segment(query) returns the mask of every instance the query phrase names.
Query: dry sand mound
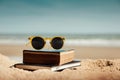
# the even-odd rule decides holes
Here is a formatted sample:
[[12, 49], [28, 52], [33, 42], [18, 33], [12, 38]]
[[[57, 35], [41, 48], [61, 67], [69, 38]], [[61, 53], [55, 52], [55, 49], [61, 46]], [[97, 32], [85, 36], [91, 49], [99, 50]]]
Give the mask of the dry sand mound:
[[72, 79], [76, 80], [80, 79], [78, 80], [120, 80], [120, 59], [108, 60], [104, 59], [92, 60], [88, 59], [86, 60], [82, 60], [81, 65], [81, 66], [74, 68], [66, 69], [60, 72], [53, 72], [49, 70], [38, 70], [31, 72], [32, 71], [27, 71], [20, 69], [15, 68], [11, 68], [9, 67], [15, 63], [17, 62], [13, 61], [12, 61], [8, 58], [7, 57], [0, 54], [0, 80], [74, 80]]

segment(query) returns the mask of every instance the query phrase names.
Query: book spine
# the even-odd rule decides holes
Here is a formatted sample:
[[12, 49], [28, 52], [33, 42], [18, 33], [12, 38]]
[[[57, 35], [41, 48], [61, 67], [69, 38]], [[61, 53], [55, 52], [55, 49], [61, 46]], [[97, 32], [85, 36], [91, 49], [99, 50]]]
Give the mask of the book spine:
[[52, 55], [48, 53], [49, 54], [46, 54], [42, 53], [42, 54], [39, 52], [35, 52], [23, 51], [23, 63], [28, 64], [43, 64], [47, 65], [45, 64], [54, 65], [59, 65], [60, 60], [60, 56], [58, 55]]

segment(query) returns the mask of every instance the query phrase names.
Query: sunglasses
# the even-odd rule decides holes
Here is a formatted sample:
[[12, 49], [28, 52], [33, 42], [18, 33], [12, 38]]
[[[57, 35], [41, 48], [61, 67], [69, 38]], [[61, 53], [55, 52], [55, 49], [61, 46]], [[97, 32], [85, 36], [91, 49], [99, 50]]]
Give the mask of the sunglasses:
[[31, 44], [33, 48], [38, 50], [41, 49], [45, 46], [46, 42], [46, 40], [49, 40], [50, 42], [50, 46], [51, 44], [52, 48], [57, 49], [61, 49], [63, 47], [65, 38], [63, 37], [57, 37], [49, 38], [45, 38], [38, 36], [32, 36], [27, 39], [29, 39]]

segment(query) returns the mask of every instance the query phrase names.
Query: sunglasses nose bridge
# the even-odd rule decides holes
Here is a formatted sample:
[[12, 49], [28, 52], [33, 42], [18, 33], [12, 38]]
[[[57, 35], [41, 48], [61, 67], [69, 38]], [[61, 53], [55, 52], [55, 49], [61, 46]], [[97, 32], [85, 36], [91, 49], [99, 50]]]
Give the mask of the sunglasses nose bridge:
[[52, 38], [43, 38], [47, 41], [51, 39]]

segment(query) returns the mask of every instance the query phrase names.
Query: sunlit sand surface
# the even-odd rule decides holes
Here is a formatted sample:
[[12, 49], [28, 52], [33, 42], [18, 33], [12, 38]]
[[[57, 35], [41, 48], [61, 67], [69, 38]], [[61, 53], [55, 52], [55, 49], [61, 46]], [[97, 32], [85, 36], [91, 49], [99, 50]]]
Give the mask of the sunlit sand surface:
[[[81, 66], [68, 69], [66, 69], [60, 72], [53, 72], [49, 70], [38, 70], [33, 72], [20, 69], [15, 68], [11, 68], [9, 67], [15, 64], [15, 63], [22, 62], [22, 58], [23, 50], [26, 49], [33, 49], [32, 47], [23, 45], [0, 45], [0, 80], [17, 80], [15, 79], [24, 80], [28, 79], [35, 80], [39, 80], [43, 79], [48, 80], [48, 79], [55, 80], [66, 80], [71, 79], [71, 80], [75, 79], [88, 80], [120, 80], [120, 53], [120, 47], [96, 47], [78, 46], [64, 46], [63, 49], [74, 49], [75, 51], [75, 59], [80, 59], [81, 61]], [[47, 49], [50, 49], [48, 46]]]
[[81, 66], [76, 67], [72, 68], [66, 69], [60, 72], [53, 72], [49, 70], [45, 69], [33, 71], [33, 72], [20, 69], [12, 67], [10, 67], [16, 63], [18, 62], [14, 60], [14, 61], [5, 56], [1, 54], [0, 55], [0, 80], [24, 80], [28, 79], [33, 80], [79, 80], [77, 79], [82, 80], [120, 80], [120, 59], [93, 59], [95, 60], [91, 59], [85, 59], [81, 60]]

